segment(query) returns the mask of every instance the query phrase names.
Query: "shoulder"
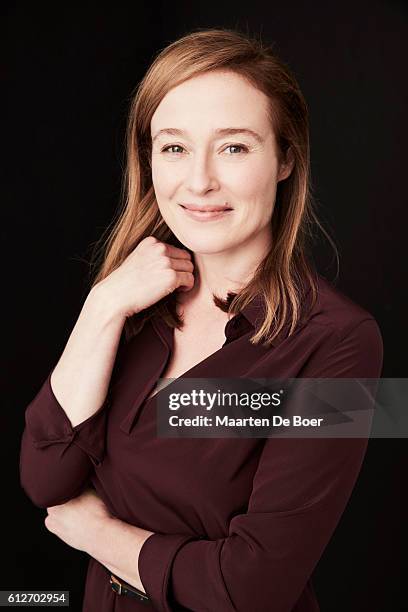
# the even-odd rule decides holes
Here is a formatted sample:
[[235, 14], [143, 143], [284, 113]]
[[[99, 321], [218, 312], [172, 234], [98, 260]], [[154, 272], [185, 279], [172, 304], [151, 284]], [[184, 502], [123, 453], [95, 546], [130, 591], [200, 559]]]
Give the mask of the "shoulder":
[[325, 329], [327, 334], [331, 335], [340, 341], [352, 333], [359, 333], [359, 329], [362, 334], [372, 333], [374, 335], [381, 335], [379, 327], [377, 322], [372, 314], [347, 296], [330, 282], [321, 275], [317, 275], [317, 300], [309, 315], [308, 324], [313, 329]]
[[349, 298], [324, 277], [318, 275], [317, 282], [317, 299], [298, 335], [299, 343], [308, 355], [304, 376], [321, 376], [332, 377], [339, 376], [362, 377], [377, 377], [381, 373], [383, 357], [383, 344], [381, 332], [377, 322], [372, 314]]

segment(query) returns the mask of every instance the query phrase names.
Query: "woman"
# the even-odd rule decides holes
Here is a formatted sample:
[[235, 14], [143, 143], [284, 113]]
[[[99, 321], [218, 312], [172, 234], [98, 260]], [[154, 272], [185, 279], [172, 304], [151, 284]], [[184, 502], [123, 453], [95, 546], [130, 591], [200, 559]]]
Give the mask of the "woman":
[[311, 612], [319, 609], [311, 582], [312, 573], [344, 510], [360, 469], [367, 443], [366, 439], [243, 439], [159, 438], [156, 434], [155, 398], [160, 378], [201, 377], [304, 378], [379, 377], [382, 365], [382, 341], [375, 319], [315, 273], [306, 254], [306, 237], [317, 221], [311, 208], [307, 108], [294, 77], [268, 47], [237, 32], [221, 29], [196, 31], [172, 43], [158, 55], [139, 86], [131, 107], [128, 130], [128, 162], [125, 206], [109, 236], [98, 273], [62, 356], [27, 409], [20, 464], [22, 486], [36, 505], [47, 509], [46, 527], [71, 546], [90, 554], [83, 610], [94, 611], [152, 609], [158, 610]]

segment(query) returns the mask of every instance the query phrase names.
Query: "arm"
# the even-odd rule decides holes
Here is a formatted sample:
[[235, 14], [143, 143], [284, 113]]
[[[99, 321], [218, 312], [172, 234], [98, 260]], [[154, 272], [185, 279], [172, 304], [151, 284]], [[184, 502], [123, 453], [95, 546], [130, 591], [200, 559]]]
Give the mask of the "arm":
[[22, 487], [36, 505], [45, 507], [62, 503], [79, 494], [87, 484], [93, 465], [98, 465], [102, 460], [104, 449], [105, 426], [107, 411], [110, 401], [108, 390], [116, 355], [125, 318], [117, 313], [109, 302], [108, 296], [95, 287], [88, 296], [58, 364], [48, 376], [37, 395], [27, 407], [25, 415], [25, 427], [21, 441], [20, 464], [20, 479]]
[[141, 549], [145, 541], [153, 532], [139, 528], [113, 517], [102, 520], [95, 531], [95, 535], [90, 541], [86, 548], [86, 552], [98, 561], [114, 574], [129, 584], [145, 592], [138, 570], [138, 557]]
[[112, 572], [130, 584], [143, 591], [143, 586], [137, 571], [138, 555], [142, 545], [153, 532], [136, 527], [124, 522], [113, 515], [99, 496], [93, 489], [89, 489], [66, 503], [47, 508], [48, 514], [44, 520], [46, 528], [70, 546], [83, 551], [92, 556]]
[[110, 400], [108, 389], [125, 319], [142, 311], [180, 287], [187, 289], [194, 285], [193, 265], [190, 254], [186, 251], [159, 241], [154, 236], [148, 236], [140, 242], [121, 264], [91, 290], [58, 364], [48, 377], [37, 395], [27, 408], [25, 416], [26, 426], [22, 437], [20, 457], [20, 478], [22, 487], [35, 504], [41, 507], [55, 506], [79, 495], [87, 485], [91, 469], [101, 463], [103, 457], [107, 411]]
[[[270, 438], [266, 440], [255, 477], [247, 512], [233, 517], [226, 537], [215, 540], [197, 540], [187, 535], [155, 533], [146, 539], [138, 556], [138, 568], [141, 582], [157, 610], [170, 612], [176, 604], [199, 612], [210, 609], [222, 612], [252, 610], [262, 612], [273, 607], [274, 612], [289, 612], [295, 606], [336, 527], [350, 497], [366, 451], [367, 439], [352, 438], [324, 439], [294, 439]], [[331, 337], [303, 373], [303, 377], [379, 377], [382, 365], [382, 341], [375, 320], [366, 320], [344, 334]]]
[[[254, 481], [254, 487], [247, 513], [236, 516], [231, 520], [228, 537], [216, 540], [199, 540], [193, 535], [153, 533], [113, 517], [98, 519], [87, 524], [85, 535], [76, 534], [80, 544], [71, 542], [64, 531], [55, 533], [70, 545], [82, 549], [113, 573], [149, 596], [156, 610], [170, 612], [178, 605], [199, 612], [214, 610], [221, 612], [264, 612], [270, 609], [268, 602], [274, 602], [272, 608], [275, 612], [290, 612], [296, 604], [340, 517], [350, 495], [364, 455], [366, 441], [333, 439], [277, 439], [267, 441]], [[79, 521], [75, 519], [71, 522], [75, 527]]]
[[[222, 611], [269, 610], [272, 601], [274, 612], [290, 612], [299, 599], [344, 510], [358, 475], [367, 444], [367, 439], [291, 439], [267, 438], [256, 472], [247, 512], [233, 517], [226, 537], [215, 540], [204, 540], [190, 534], [170, 534], [154, 533], [123, 522], [110, 514], [95, 494], [85, 494], [64, 505], [49, 509], [48, 528], [70, 545], [87, 552], [117, 576], [149, 595], [155, 608], [169, 612], [177, 605], [200, 612], [211, 609]], [[347, 377], [378, 377], [381, 371], [382, 359], [382, 341], [374, 321], [365, 321], [351, 331], [343, 338], [327, 341], [320, 355], [320, 369], [326, 378], [342, 374]], [[317, 356], [311, 360], [305, 375], [318, 375]], [[368, 396], [367, 403], [362, 409], [370, 406], [373, 398]]]

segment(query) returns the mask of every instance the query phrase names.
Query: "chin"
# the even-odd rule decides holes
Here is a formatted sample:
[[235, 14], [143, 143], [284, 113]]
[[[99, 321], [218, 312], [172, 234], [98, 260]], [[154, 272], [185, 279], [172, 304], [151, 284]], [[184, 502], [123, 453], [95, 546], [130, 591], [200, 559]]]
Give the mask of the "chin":
[[180, 242], [188, 249], [197, 254], [213, 254], [225, 251], [235, 246], [225, 235], [216, 236], [212, 236], [209, 230], [200, 232], [200, 235], [194, 236], [191, 232], [189, 236], [185, 233], [172, 230]]

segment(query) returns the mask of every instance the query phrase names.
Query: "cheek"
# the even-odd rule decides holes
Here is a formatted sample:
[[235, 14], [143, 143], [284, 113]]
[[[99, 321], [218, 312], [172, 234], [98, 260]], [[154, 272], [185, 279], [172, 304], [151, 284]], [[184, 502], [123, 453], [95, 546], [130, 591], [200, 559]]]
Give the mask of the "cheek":
[[242, 200], [250, 202], [259, 201], [270, 202], [273, 198], [276, 192], [276, 167], [272, 159], [254, 158], [250, 163], [244, 164], [239, 168], [234, 168], [235, 172], [230, 175], [230, 184], [233, 189], [235, 194], [242, 196]]
[[244, 221], [251, 226], [269, 222], [272, 215], [276, 197], [276, 182], [265, 182], [265, 175], [259, 175], [256, 180], [247, 181], [242, 187], [239, 194], [240, 201], [244, 203], [243, 209], [245, 218]]
[[154, 190], [157, 195], [161, 194], [169, 198], [179, 182], [177, 169], [168, 164], [152, 163], [152, 179]]

